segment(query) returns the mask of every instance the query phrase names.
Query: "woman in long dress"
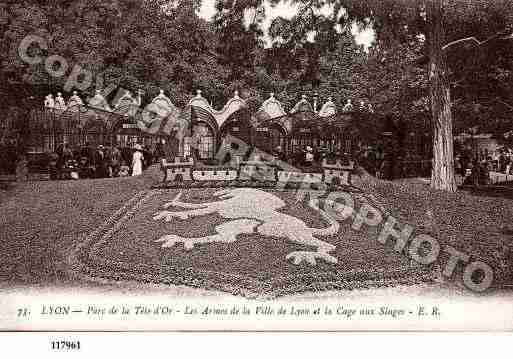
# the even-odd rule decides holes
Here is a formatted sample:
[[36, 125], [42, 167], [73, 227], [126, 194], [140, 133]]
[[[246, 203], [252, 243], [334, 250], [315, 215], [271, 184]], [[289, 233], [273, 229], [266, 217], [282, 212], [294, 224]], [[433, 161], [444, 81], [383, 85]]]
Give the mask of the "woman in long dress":
[[144, 159], [142, 151], [142, 147], [138, 144], [136, 145], [135, 146], [135, 152], [133, 153], [132, 164], [132, 176], [137, 176], [142, 174], [143, 161]]

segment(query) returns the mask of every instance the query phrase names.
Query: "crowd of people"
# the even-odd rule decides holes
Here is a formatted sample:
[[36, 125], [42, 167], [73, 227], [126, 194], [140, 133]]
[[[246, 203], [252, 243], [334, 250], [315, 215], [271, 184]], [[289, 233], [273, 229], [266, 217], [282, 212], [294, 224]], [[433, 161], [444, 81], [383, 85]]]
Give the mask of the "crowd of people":
[[[317, 148], [308, 145], [296, 149], [290, 153], [285, 152], [281, 146], [277, 146], [270, 154], [273, 158], [296, 168], [304, 172], [317, 172], [322, 171], [322, 164], [325, 159], [328, 163], [335, 164], [338, 160], [345, 164], [349, 164], [351, 157], [350, 155], [339, 150], [337, 151], [330, 151], [329, 149], [322, 147]], [[253, 155], [259, 151], [254, 152], [255, 147], [251, 147], [246, 154], [247, 155], [240, 159], [245, 161], [254, 160]], [[225, 159], [226, 163], [230, 159]]]
[[48, 173], [50, 180], [57, 180], [137, 176], [141, 174], [146, 167], [162, 156], [160, 152], [154, 148], [152, 150], [139, 144], [134, 144], [128, 147], [108, 146], [102, 145], [92, 146], [88, 144], [81, 146], [72, 146], [66, 143], [62, 143], [56, 147], [55, 151], [42, 153], [25, 153], [18, 144], [4, 141], [0, 146], [0, 175], [16, 175], [16, 179], [27, 180], [29, 173]]
[[329, 163], [333, 164], [339, 161], [345, 164], [349, 164], [350, 158], [351, 156], [347, 153], [342, 152], [341, 150], [331, 151], [324, 147], [316, 148], [308, 145], [298, 149], [289, 155], [284, 152], [281, 146], [277, 147], [274, 152], [274, 156], [280, 160], [300, 169], [302, 169], [306, 172], [312, 172], [319, 170], [325, 160]]
[[483, 150], [478, 153], [474, 153], [468, 149], [463, 150], [455, 155], [455, 169], [457, 174], [461, 175], [464, 179], [464, 183], [469, 184], [488, 184], [490, 180], [490, 173], [492, 171], [509, 175], [513, 174], [513, 151], [505, 147], [490, 153], [486, 150]]
[[143, 148], [140, 144], [136, 144], [131, 147], [127, 147], [119, 148], [115, 146], [109, 146], [99, 145], [95, 147], [87, 145], [79, 148], [73, 148], [65, 143], [58, 146], [55, 152], [50, 153], [48, 166], [50, 179], [75, 179], [137, 176], [142, 174], [143, 169], [152, 163], [152, 155], [148, 150]]
[[19, 147], [17, 143], [14, 139], [2, 139], [0, 142], [0, 174], [5, 174], [14, 173], [16, 169], [16, 164], [18, 160]]
[[[150, 149], [137, 143], [127, 147], [110, 146], [100, 145], [96, 146], [86, 145], [73, 147], [65, 143], [60, 144], [54, 152], [46, 153], [42, 172], [48, 171], [51, 180], [68, 179], [100, 178], [138, 176], [149, 165], [168, 155], [173, 157], [163, 141]], [[296, 148], [292, 152], [286, 151], [279, 145], [271, 152], [275, 158], [305, 172], [321, 172], [323, 161], [333, 165], [338, 161], [347, 166], [352, 160], [375, 177], [386, 179], [429, 176], [431, 169], [431, 160], [413, 156], [407, 153], [403, 155], [394, 155], [394, 151], [387, 151], [381, 146], [365, 146], [350, 154], [340, 150], [329, 150], [328, 148], [308, 145]], [[466, 184], [488, 184], [491, 171], [507, 174], [513, 174], [513, 150], [504, 147], [492, 153], [484, 150], [477, 154], [469, 148], [457, 148], [454, 162], [456, 174], [460, 175]], [[27, 177], [29, 163], [28, 156], [19, 151], [19, 146], [13, 143], [3, 141], [0, 145], [0, 167], [2, 174], [10, 173], [20, 177]], [[251, 148], [243, 160], [248, 160], [252, 152]], [[230, 159], [226, 159], [211, 165], [221, 165]], [[192, 152], [193, 158], [200, 158]]]
[[[331, 151], [325, 147], [317, 147], [306, 145], [301, 147], [297, 147], [292, 151], [287, 152], [280, 146], [275, 147], [273, 150], [265, 154], [266, 161], [274, 160], [278, 160], [305, 172], [317, 172], [321, 170], [322, 164], [325, 158], [330, 163], [335, 163], [339, 160], [348, 165], [351, 157], [348, 153], [345, 153], [340, 150]], [[261, 158], [260, 152], [256, 147], [250, 146], [244, 154], [239, 154], [236, 161], [253, 161], [257, 158]], [[226, 155], [221, 161], [216, 159], [210, 160], [199, 160], [203, 163], [215, 165], [225, 165], [233, 161], [231, 153], [229, 150]], [[197, 162], [199, 157], [194, 148], [192, 151], [192, 156]]]
[[[322, 146], [308, 145], [294, 147], [293, 151], [286, 151], [280, 146], [276, 147], [266, 155], [266, 161], [272, 161], [272, 158], [295, 168], [303, 172], [312, 173], [323, 173], [323, 162], [333, 166], [338, 162], [345, 167], [352, 163], [356, 166], [361, 166], [372, 175], [380, 178], [389, 179], [399, 178], [410, 175], [416, 172], [417, 177], [430, 171], [430, 161], [424, 161], [418, 156], [414, 156], [407, 154], [404, 158], [400, 156], [393, 156], [391, 152], [385, 152], [383, 148], [379, 146], [365, 146], [351, 153], [347, 152], [342, 149], [331, 149]], [[212, 166], [234, 164], [230, 150], [222, 159], [199, 159], [198, 151], [193, 149], [191, 155], [197, 165], [199, 163]], [[244, 154], [239, 154], [235, 160], [235, 164], [241, 161], [253, 161], [257, 158], [262, 159], [258, 156], [259, 151], [251, 145]], [[234, 148], [236, 154], [238, 148]], [[409, 164], [415, 164], [415, 166], [409, 166]]]
[[407, 153], [399, 154], [389, 149], [385, 150], [384, 146], [380, 145], [362, 146], [355, 149], [350, 153], [341, 149], [330, 150], [324, 147], [306, 146], [286, 155], [279, 146], [274, 152], [274, 156], [283, 161], [305, 172], [313, 172], [322, 173], [323, 169], [322, 166], [324, 162], [331, 165], [340, 162], [341, 165], [346, 166], [353, 163], [355, 167], [360, 167], [364, 169], [373, 176], [384, 179], [391, 180], [400, 178], [429, 176], [431, 169], [431, 161], [419, 155]]

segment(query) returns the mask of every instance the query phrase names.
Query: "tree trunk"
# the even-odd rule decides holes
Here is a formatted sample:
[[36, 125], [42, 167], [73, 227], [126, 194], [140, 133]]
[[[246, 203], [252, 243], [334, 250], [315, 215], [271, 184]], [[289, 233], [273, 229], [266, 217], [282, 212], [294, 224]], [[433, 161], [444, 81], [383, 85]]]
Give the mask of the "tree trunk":
[[450, 91], [446, 78], [446, 67], [442, 49], [442, 44], [444, 40], [443, 21], [443, 0], [428, 0], [428, 19], [430, 27], [429, 42], [430, 60], [429, 69], [430, 93], [434, 135], [433, 142], [433, 162], [431, 184], [431, 188], [455, 192], [457, 189], [454, 172], [453, 143], [453, 135]]

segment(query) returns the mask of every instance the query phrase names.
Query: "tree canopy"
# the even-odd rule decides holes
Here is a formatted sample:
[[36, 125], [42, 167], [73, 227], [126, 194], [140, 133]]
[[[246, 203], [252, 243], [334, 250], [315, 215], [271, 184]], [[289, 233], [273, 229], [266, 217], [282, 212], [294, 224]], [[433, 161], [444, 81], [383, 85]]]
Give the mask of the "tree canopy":
[[[66, 76], [56, 78], [49, 75], [43, 64], [29, 65], [18, 56], [18, 46], [25, 36], [33, 34], [47, 39], [49, 48], [41, 51], [44, 56], [61, 55], [71, 66], [78, 64], [95, 74], [95, 83], [85, 94], [92, 95], [96, 86], [102, 88], [112, 84], [135, 91], [141, 87], [147, 100], [154, 96], [163, 88], [178, 106], [183, 106], [198, 88], [215, 107], [220, 107], [237, 89], [255, 107], [273, 91], [290, 110], [304, 92], [310, 96], [317, 92], [321, 102], [331, 96], [340, 108], [349, 99], [371, 103], [377, 113], [392, 113], [408, 121], [414, 129], [425, 122], [429, 114], [428, 79], [425, 67], [413, 60], [426, 53], [427, 46], [425, 1], [399, 0], [294, 0], [286, 2], [298, 5], [298, 12], [289, 18], [277, 18], [272, 21], [266, 39], [263, 27], [266, 3], [277, 4], [281, 0], [216, 0], [216, 14], [210, 23], [196, 15], [202, 1], [173, 0], [89, 0], [59, 1], [11, 0], [0, 3], [0, 26], [2, 39], [0, 46], [2, 107], [20, 104], [19, 97], [40, 99], [49, 92], [62, 91]], [[480, 124], [482, 131], [499, 132], [511, 126], [513, 95], [510, 90], [513, 73], [512, 48], [498, 43], [492, 51], [484, 51], [478, 56], [469, 56], [463, 47], [448, 59], [456, 131], [461, 131], [472, 125]], [[445, 5], [445, 43], [472, 36], [481, 41], [507, 29], [513, 22], [513, 12], [508, 0], [446, 0]], [[361, 28], [373, 28], [376, 34], [375, 43], [367, 50], [356, 44], [352, 32], [355, 25]], [[271, 46], [264, 46], [267, 38]]]

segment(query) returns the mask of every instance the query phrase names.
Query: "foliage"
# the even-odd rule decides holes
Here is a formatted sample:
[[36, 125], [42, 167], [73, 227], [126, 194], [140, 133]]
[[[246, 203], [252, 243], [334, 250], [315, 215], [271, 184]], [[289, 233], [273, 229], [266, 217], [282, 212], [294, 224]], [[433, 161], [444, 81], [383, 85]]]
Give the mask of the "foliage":
[[[429, 42], [427, 27], [426, 1], [414, 0], [329, 0], [319, 1], [295, 0], [305, 7], [320, 8], [331, 5], [333, 9], [332, 18], [338, 18], [341, 25], [355, 21], [363, 28], [371, 26], [376, 32], [376, 42], [372, 51], [382, 53], [384, 58], [395, 58], [387, 68], [389, 83], [396, 83], [406, 80], [402, 85], [402, 91], [408, 98], [401, 97], [401, 106], [406, 108], [401, 117], [412, 109], [420, 115], [426, 110], [421, 108], [426, 103], [427, 77], [425, 70], [414, 62], [410, 55], [412, 50], [418, 55], [425, 53]], [[511, 112], [513, 108], [513, 100], [510, 88], [512, 69], [512, 47], [511, 42], [497, 42], [478, 53], [474, 48], [459, 48], [448, 55], [453, 103], [457, 131], [479, 124], [482, 132], [495, 130], [512, 125]], [[475, 37], [482, 42], [498, 33], [510, 30], [513, 23], [513, 9], [509, 0], [490, 1], [482, 0], [446, 0], [444, 4], [445, 15], [443, 20], [445, 33], [444, 44], [466, 37]], [[372, 60], [368, 65], [380, 78], [385, 74]], [[386, 97], [395, 98], [393, 89]], [[419, 38], [425, 40], [420, 48], [418, 42]], [[404, 55], [411, 62], [402, 61]], [[480, 109], [469, 112], [469, 108]], [[416, 93], [416, 98], [408, 96]], [[393, 105], [391, 111], [397, 112]], [[302, 31], [300, 26], [295, 31]]]
[[[2, 77], [9, 82], [34, 85], [44, 84], [38, 96], [51, 92], [61, 91], [67, 76], [56, 78], [49, 76], [43, 64], [35, 66], [25, 64], [19, 57], [17, 52], [20, 41], [26, 36], [32, 34], [44, 37], [48, 42], [48, 50], [41, 55], [59, 55], [65, 58], [70, 67], [77, 64], [91, 71], [96, 77], [96, 87], [103, 88], [112, 84], [135, 91], [141, 87], [149, 97], [156, 95], [160, 87], [171, 93], [177, 104], [183, 105], [196, 88], [207, 88], [215, 90], [224, 82], [227, 73], [218, 65], [216, 53], [212, 49], [212, 45], [217, 40], [209, 24], [196, 15], [194, 3], [183, 1], [174, 7], [168, 7], [163, 11], [162, 2], [153, 1], [121, 0], [100, 1], [79, 0], [64, 2], [43, 2], [27, 1], [9, 3], [0, 8], [0, 23], [3, 28], [1, 61], [3, 66]], [[95, 85], [86, 92], [92, 96]]]
[[[124, 0], [107, 0], [46, 1], [24, 0], [20, 1], [4, 1], [0, 6], [0, 60], [2, 64], [0, 91], [3, 107], [34, 107], [34, 101], [19, 100], [32, 97], [39, 100], [48, 93], [61, 91], [66, 77], [56, 78], [49, 76], [43, 65], [28, 65], [19, 58], [17, 51], [20, 41], [29, 34], [37, 34], [48, 40], [49, 46], [41, 55], [62, 55], [71, 67], [77, 64], [89, 69], [95, 76], [95, 83], [84, 94], [90, 96], [96, 87], [103, 88], [111, 84], [135, 91], [142, 87], [146, 102], [163, 88], [178, 106], [184, 106], [197, 89], [218, 109], [237, 89], [254, 109], [273, 92], [290, 110], [303, 94], [308, 95], [310, 102], [315, 92], [322, 103], [331, 95], [339, 108], [348, 100], [371, 102], [377, 114], [393, 113], [395, 117], [406, 120], [412, 128], [425, 125], [429, 116], [428, 83], [426, 69], [413, 61], [425, 52], [425, 16], [424, 1], [398, 0], [296, 0], [289, 2], [299, 4], [299, 11], [291, 19], [275, 18], [269, 30], [271, 46], [265, 49], [262, 28], [265, 15], [264, 0], [217, 0], [214, 20], [210, 24], [196, 15], [202, 1]], [[510, 128], [513, 98], [509, 85], [513, 79], [512, 47], [498, 44], [490, 51], [485, 51], [479, 56], [469, 56], [469, 52], [458, 51], [458, 55], [449, 57], [451, 88], [456, 132], [478, 124], [482, 132], [499, 132]], [[463, 37], [474, 36], [481, 40], [505, 29], [512, 19], [509, 1], [447, 0], [445, 18], [447, 42]], [[350, 29], [356, 22], [361, 28], [372, 27], [376, 32], [376, 41], [367, 53], [355, 43]], [[319, 10], [328, 7], [328, 12]]]
[[229, 69], [229, 81], [237, 81], [249, 76], [254, 70], [254, 62], [255, 56], [263, 46], [262, 38], [263, 34], [261, 26], [264, 19], [265, 13], [262, 0], [245, 0], [241, 1], [225, 0], [216, 0], [216, 14], [213, 22], [218, 39], [217, 49], [220, 63]]

